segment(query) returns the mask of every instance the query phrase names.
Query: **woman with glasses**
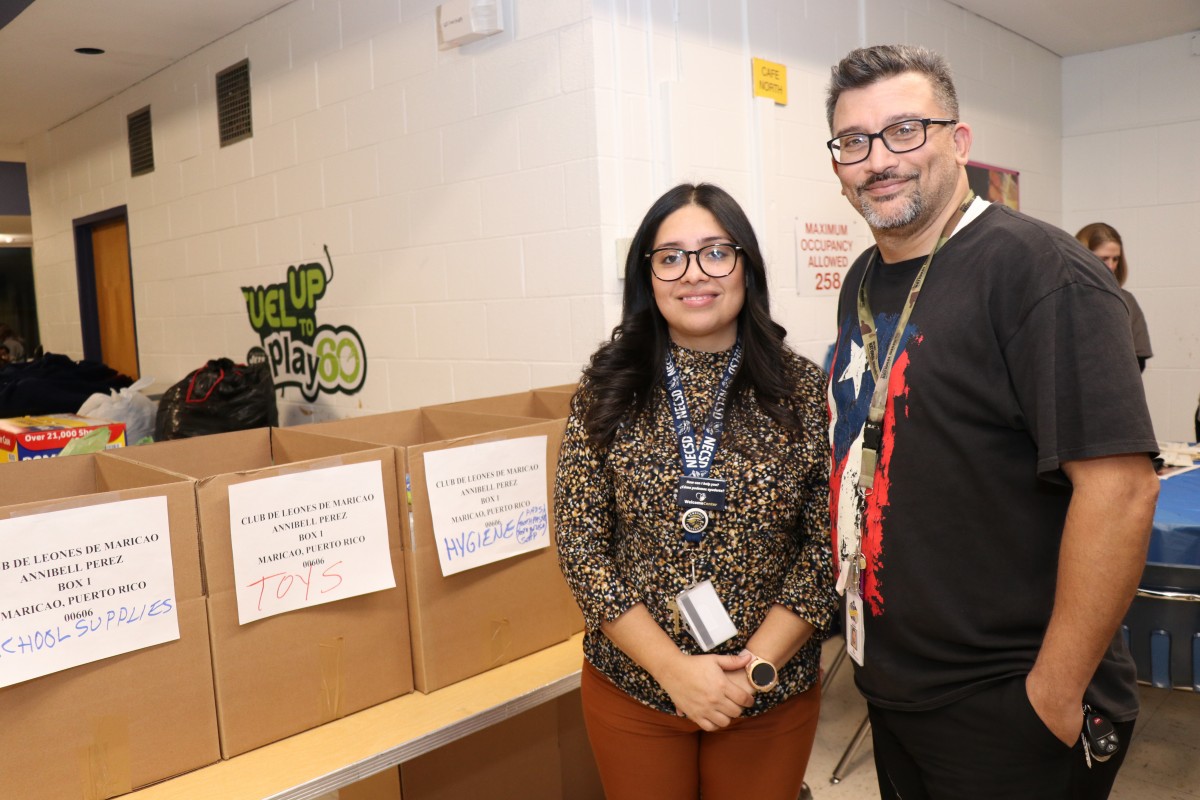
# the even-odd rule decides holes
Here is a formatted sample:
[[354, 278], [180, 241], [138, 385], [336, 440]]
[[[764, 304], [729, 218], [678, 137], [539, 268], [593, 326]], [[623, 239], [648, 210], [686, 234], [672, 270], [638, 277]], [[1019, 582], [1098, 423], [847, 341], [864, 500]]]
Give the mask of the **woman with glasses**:
[[784, 344], [785, 330], [770, 317], [766, 274], [755, 234], [744, 212], [727, 192], [711, 184], [675, 186], [652, 205], [635, 234], [626, 263], [622, 320], [585, 369], [562, 443], [555, 492], [555, 514], [560, 564], [586, 619], [585, 654], [581, 691], [588, 732], [608, 798], [795, 800], [799, 795], [817, 721], [819, 640], [826, 635], [835, 607], [830, 568], [827, 417], [823, 372]]
[[1077, 232], [1076, 239], [1100, 259], [1116, 278], [1130, 313], [1130, 320], [1136, 356], [1140, 370], [1144, 371], [1147, 360], [1153, 355], [1145, 316], [1133, 295], [1123, 288], [1128, 275], [1128, 265], [1124, 254], [1121, 236], [1112, 226], [1102, 222], [1087, 224]]

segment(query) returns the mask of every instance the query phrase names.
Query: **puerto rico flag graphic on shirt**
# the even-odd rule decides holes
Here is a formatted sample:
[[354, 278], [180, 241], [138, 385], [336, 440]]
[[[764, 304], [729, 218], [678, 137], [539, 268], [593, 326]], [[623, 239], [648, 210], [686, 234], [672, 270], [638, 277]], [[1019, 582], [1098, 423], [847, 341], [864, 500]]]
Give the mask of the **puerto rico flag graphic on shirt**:
[[[829, 396], [831, 414], [830, 433], [832, 453], [830, 502], [835, 563], [839, 566], [849, 556], [847, 538], [851, 539], [860, 519], [864, 522], [861, 550], [866, 560], [862, 596], [872, 616], [883, 615], [885, 606], [887, 546], [883, 533], [883, 523], [887, 516], [891, 486], [890, 469], [894, 447], [896, 414], [905, 414], [908, 392], [906, 375], [910, 349], [920, 345], [920, 334], [910, 320], [898, 349], [890, 375], [877, 468], [872, 489], [866, 493], [859, 485], [863, 432], [876, 382], [867, 360], [857, 315], [850, 314], [841, 325], [832, 363]], [[881, 360], [885, 356], [900, 314], [878, 314], [875, 319]]]

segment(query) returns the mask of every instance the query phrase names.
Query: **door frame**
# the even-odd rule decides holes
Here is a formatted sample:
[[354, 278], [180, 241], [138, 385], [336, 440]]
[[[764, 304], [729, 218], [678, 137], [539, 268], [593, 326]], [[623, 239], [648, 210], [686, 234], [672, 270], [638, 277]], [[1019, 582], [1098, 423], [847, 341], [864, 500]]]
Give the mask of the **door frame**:
[[[122, 205], [73, 220], [76, 268], [83, 353], [86, 360], [103, 362], [100, 332], [92, 232], [95, 225], [121, 218], [125, 219], [127, 244], [129, 240], [127, 206]], [[133, 313], [133, 329], [136, 344], [137, 338], [135, 292], [132, 291], [132, 248], [130, 248], [131, 295], [130, 302]]]

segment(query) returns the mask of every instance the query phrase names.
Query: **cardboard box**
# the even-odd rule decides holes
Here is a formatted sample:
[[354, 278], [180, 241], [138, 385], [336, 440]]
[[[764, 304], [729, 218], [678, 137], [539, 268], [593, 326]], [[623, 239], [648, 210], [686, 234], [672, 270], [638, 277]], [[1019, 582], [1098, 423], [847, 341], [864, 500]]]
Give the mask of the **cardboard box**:
[[557, 385], [535, 389], [534, 392], [544, 393], [565, 394], [569, 396], [573, 396], [579, 388], [579, 382]]
[[[71, 442], [81, 439], [95, 431], [107, 431], [106, 440], [85, 452], [125, 447], [125, 423], [83, 417], [73, 414], [40, 415], [0, 419], [0, 461], [21, 461], [41, 459], [61, 455]], [[104, 438], [104, 434], [97, 433], [97, 437]]]
[[426, 693], [570, 638], [582, 625], [582, 618], [558, 566], [552, 515], [549, 521], [551, 546], [443, 577], [434, 537], [423, 456], [431, 451], [539, 435], [546, 435], [547, 493], [552, 500], [554, 473], [565, 421], [477, 414], [430, 408], [331, 421], [304, 426], [303, 430], [395, 446], [411, 490], [411, 512], [400, 516], [405, 532], [415, 687]]
[[[225, 759], [409, 692], [413, 688], [406, 587], [394, 449], [294, 431], [262, 428], [158, 443], [128, 449], [112, 457], [128, 458], [195, 478], [204, 568], [207, 585], [213, 661], [222, 755]], [[365, 462], [378, 462], [381, 468], [394, 587], [239, 624], [229, 512], [229, 487], [290, 473]]]
[[559, 757], [563, 791], [562, 797], [574, 800], [604, 800], [605, 797], [598, 770], [588, 737], [583, 715], [580, 693], [578, 689], [559, 697], [555, 702], [558, 719]]
[[604, 795], [582, 724], [578, 690], [535, 707], [400, 765], [404, 800], [473, 800], [480, 797], [519, 798], [523, 800], [603, 800]]
[[107, 799], [220, 760], [207, 621], [199, 556], [193, 483], [148, 467], [101, 455], [0, 464], [0, 517], [6, 518], [157, 496], [166, 498], [180, 638], [0, 688], [0, 770], [3, 796], [30, 800], [72, 798]]
[[399, 767], [391, 768], [349, 785], [320, 796], [314, 800], [402, 800]]
[[466, 412], [513, 416], [521, 416], [539, 419], [564, 419], [570, 415], [570, 401], [576, 386], [554, 387], [424, 407], [431, 410], [438, 409]]

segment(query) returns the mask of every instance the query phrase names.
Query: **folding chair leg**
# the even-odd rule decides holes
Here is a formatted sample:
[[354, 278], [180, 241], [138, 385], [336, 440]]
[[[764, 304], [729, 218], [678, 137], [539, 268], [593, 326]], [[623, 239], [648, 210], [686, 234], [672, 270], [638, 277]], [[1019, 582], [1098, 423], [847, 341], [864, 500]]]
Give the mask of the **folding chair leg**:
[[825, 671], [822, 677], [821, 690], [822, 696], [824, 694], [846, 659], [847, 653], [844, 639], [842, 644], [829, 666]]
[[837, 785], [845, 776], [849, 762], [854, 756], [870, 731], [869, 716], [864, 716], [862, 722], [834, 770], [830, 780], [831, 784]]

